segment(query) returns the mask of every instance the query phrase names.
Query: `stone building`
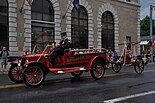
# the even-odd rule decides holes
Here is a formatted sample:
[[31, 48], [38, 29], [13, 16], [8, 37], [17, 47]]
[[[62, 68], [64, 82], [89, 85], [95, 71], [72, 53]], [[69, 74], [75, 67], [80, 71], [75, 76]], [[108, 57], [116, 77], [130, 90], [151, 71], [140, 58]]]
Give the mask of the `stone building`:
[[[78, 11], [72, 4], [71, 0], [33, 0], [32, 6], [28, 4], [27, 0], [11, 0], [0, 0], [0, 47], [7, 46], [11, 55], [21, 55], [28, 47], [31, 51], [34, 46], [36, 38], [42, 43], [41, 47], [44, 47], [48, 41], [59, 43], [61, 38], [60, 34], [62, 31], [66, 31], [74, 46], [74, 48], [88, 48], [92, 47], [99, 48], [110, 48], [117, 51], [119, 54], [122, 50], [123, 46], [117, 45], [125, 41], [129, 43], [134, 42], [140, 41], [140, 0], [79, 0], [79, 6], [80, 4]], [[140, 52], [140, 47], [137, 45], [137, 51]], [[128, 45], [128, 49], [131, 49], [130, 45]]]

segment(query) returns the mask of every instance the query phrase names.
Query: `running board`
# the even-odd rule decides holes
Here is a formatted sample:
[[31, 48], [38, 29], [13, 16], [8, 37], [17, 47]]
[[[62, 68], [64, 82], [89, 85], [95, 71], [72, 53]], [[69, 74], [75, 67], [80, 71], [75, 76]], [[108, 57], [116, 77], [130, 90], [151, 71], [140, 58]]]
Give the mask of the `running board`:
[[49, 68], [50, 71], [56, 74], [62, 74], [71, 72], [75, 72], [88, 70], [88, 68], [85, 68], [84, 66], [82, 67], [77, 67], [63, 68]]

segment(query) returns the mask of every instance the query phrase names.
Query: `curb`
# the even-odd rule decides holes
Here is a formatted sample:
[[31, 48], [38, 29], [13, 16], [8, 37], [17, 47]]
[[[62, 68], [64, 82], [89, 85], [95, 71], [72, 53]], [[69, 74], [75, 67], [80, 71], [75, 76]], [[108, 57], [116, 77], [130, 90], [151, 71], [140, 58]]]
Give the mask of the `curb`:
[[8, 74], [9, 69], [11, 65], [10, 64], [9, 62], [8, 65], [7, 65], [5, 70], [3, 67], [3, 70], [0, 66], [0, 75], [3, 74]]

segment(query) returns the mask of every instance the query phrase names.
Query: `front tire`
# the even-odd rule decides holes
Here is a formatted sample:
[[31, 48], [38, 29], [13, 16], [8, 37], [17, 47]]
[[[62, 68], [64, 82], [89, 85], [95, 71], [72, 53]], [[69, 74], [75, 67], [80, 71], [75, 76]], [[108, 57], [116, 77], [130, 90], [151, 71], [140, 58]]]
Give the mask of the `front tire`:
[[134, 69], [136, 73], [140, 75], [144, 70], [144, 62], [142, 58], [139, 58], [138, 60], [137, 58], [134, 64]]
[[122, 65], [120, 64], [115, 63], [117, 64], [112, 64], [112, 69], [115, 73], [119, 73], [122, 67]]
[[105, 71], [105, 66], [104, 66], [102, 61], [98, 60], [96, 61], [94, 61], [92, 65], [92, 67], [90, 71], [92, 77], [97, 80], [101, 79], [104, 75]]
[[38, 64], [32, 64], [34, 65], [29, 65], [25, 70], [23, 74], [23, 80], [26, 85], [33, 88], [40, 86], [44, 81], [45, 79], [45, 73], [43, 69], [45, 69], [43, 67]]
[[22, 75], [22, 70], [21, 66], [18, 66], [18, 64], [16, 65], [11, 65], [10, 69], [9, 70], [8, 75], [10, 79], [11, 80], [16, 83], [22, 83], [23, 82]]

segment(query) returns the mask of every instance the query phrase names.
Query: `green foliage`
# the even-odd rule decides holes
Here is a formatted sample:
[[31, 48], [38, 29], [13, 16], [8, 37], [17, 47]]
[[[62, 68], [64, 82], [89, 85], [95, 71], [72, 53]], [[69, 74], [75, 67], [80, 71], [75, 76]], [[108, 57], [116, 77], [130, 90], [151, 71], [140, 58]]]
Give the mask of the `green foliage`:
[[150, 18], [151, 17], [147, 16], [141, 20], [140, 21], [140, 28], [141, 32], [140, 35], [143, 36], [148, 36], [150, 33]]
[[[140, 28], [141, 32], [140, 35], [143, 36], [149, 36], [150, 34], [150, 18], [151, 17], [147, 16], [141, 20], [140, 21]], [[153, 29], [152, 27], [153, 31], [153, 35], [155, 35], [155, 23], [154, 22], [155, 20], [153, 20]]]

